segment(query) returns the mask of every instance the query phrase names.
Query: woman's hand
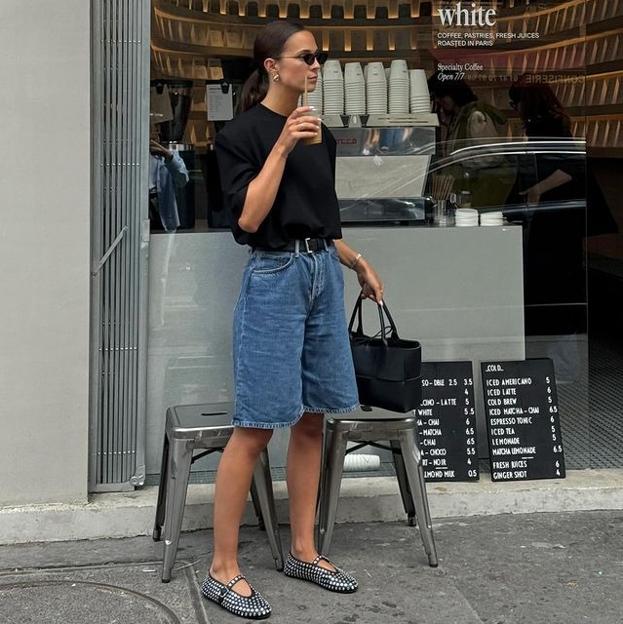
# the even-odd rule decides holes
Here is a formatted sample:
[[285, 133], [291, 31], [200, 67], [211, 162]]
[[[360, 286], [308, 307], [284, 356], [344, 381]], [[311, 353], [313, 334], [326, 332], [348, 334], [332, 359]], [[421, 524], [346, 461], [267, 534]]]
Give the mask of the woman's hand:
[[540, 186], [536, 185], [526, 190], [519, 193], [520, 196], [525, 196], [529, 204], [537, 204], [540, 202], [541, 192], [539, 187]]
[[518, 193], [523, 196], [527, 196], [527, 200], [529, 204], [538, 204], [542, 195], [552, 190], [569, 183], [573, 178], [568, 174], [562, 170], [559, 169], [546, 178], [525, 191]]
[[165, 147], [156, 141], [154, 140], [150, 140], [150, 153], [153, 155], [158, 155], [163, 157], [168, 160], [173, 156], [172, 152], [171, 152]]
[[321, 122], [320, 118], [315, 116], [306, 114], [314, 108], [310, 106], [303, 106], [297, 108], [291, 113], [287, 119], [283, 129], [277, 142], [282, 145], [286, 153], [290, 153], [300, 139], [312, 138], [316, 136], [318, 132], [321, 132]]
[[362, 258], [357, 264], [356, 269], [358, 280], [362, 288], [361, 298], [369, 298], [377, 303], [381, 303], [383, 299], [384, 287], [380, 278], [372, 266]]

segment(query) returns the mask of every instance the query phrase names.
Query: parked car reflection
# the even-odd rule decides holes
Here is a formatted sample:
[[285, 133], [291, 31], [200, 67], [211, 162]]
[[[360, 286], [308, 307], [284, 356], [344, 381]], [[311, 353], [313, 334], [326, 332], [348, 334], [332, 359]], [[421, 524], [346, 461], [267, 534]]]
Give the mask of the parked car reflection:
[[[493, 162], [507, 170], [506, 180], [512, 177], [516, 180], [503, 205], [473, 206], [482, 213], [501, 211], [507, 221], [523, 226], [524, 295], [526, 306], [526, 334], [576, 333], [586, 331], [585, 245], [587, 212], [586, 191], [586, 142], [582, 139], [553, 137], [538, 139], [495, 139], [475, 145], [459, 145], [446, 157], [434, 159], [428, 171], [417, 175], [426, 175], [426, 197], [382, 200], [365, 197], [343, 206], [342, 219], [345, 225], [364, 224], [378, 226], [386, 225], [431, 226], [430, 209], [436, 199], [429, 196], [434, 175], [453, 175], [452, 192], [471, 191], [474, 177], [468, 173]], [[570, 179], [550, 193], [544, 192], [535, 203], [525, 191], [559, 168]], [[399, 188], [392, 191], [393, 196], [401, 194]]]

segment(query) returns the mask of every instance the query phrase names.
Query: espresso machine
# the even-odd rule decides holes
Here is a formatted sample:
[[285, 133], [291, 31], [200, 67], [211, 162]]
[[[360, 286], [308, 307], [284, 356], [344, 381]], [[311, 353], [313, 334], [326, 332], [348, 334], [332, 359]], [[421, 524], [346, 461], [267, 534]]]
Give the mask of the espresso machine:
[[340, 206], [342, 222], [363, 225], [425, 225], [430, 199], [423, 197], [431, 160], [436, 150], [436, 129], [439, 124], [437, 116], [431, 113], [398, 115], [380, 114], [355, 116], [329, 115], [323, 116], [323, 122], [329, 127], [337, 142], [336, 165], [336, 191]]

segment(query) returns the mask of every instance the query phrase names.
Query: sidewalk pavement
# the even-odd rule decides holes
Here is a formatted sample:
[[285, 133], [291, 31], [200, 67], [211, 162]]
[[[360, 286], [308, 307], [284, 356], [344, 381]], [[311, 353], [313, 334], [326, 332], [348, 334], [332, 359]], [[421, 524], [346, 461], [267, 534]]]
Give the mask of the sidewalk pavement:
[[[352, 595], [337, 595], [304, 581], [288, 578], [274, 569], [265, 534], [254, 527], [241, 527], [240, 565], [250, 581], [272, 604], [271, 624], [511, 624], [621, 624], [623, 617], [621, 582], [623, 578], [623, 511], [469, 517], [435, 522], [434, 528], [440, 564], [436, 570], [429, 567], [416, 529], [401, 523], [337, 524], [329, 558], [358, 577], [361, 588]], [[231, 615], [199, 595], [197, 587], [210, 562], [212, 531], [183, 533], [172, 583], [162, 584], [159, 579], [162, 545], [147, 537], [7, 546], [0, 547], [0, 621], [4, 624], [243, 624], [246, 620]], [[281, 536], [286, 554], [289, 543], [289, 532], [284, 525]]]

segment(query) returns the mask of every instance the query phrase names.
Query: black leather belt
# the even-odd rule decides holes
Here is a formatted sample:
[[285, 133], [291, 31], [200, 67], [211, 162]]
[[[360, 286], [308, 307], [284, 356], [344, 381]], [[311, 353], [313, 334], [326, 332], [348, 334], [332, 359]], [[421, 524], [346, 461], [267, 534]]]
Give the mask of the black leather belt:
[[[310, 253], [324, 250], [332, 245], [333, 241], [332, 239], [314, 238], [299, 239], [299, 253]], [[296, 251], [296, 241], [292, 239], [286, 246], [276, 249], [261, 247], [254, 247], [254, 249], [265, 251], [289, 251], [291, 252]]]

